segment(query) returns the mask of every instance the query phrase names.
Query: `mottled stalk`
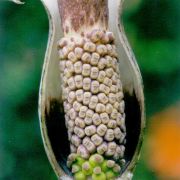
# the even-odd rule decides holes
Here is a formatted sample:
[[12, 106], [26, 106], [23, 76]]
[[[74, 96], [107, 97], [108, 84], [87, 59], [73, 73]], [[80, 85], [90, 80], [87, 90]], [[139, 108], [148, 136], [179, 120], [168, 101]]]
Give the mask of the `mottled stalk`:
[[103, 30], [107, 30], [108, 22], [108, 4], [107, 0], [58, 0], [58, 1], [60, 12], [62, 26], [64, 33], [65, 36], [70, 36], [76, 32], [76, 36], [81, 35], [83, 36], [85, 34], [92, 31], [92, 30], [97, 28]]

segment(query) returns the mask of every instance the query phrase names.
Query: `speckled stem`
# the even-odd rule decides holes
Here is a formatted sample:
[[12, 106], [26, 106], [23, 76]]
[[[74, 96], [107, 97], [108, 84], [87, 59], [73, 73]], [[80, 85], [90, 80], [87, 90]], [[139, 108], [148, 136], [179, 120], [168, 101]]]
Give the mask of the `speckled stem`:
[[100, 30], [107, 30], [108, 24], [108, 4], [107, 0], [58, 0], [58, 2], [63, 30], [65, 36], [72, 35], [74, 32], [83, 36], [86, 32], [87, 30], [90, 31], [97, 28], [97, 27], [102, 29]]

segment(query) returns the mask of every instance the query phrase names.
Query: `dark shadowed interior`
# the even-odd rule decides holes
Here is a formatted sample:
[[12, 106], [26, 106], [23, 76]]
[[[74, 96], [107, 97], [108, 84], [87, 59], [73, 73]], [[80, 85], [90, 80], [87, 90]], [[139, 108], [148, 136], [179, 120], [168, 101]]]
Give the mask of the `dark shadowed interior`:
[[72, 174], [71, 173], [69, 170], [66, 165], [67, 157], [68, 156], [70, 152], [68, 136], [66, 126], [65, 128], [65, 124], [64, 113], [62, 109], [63, 105], [58, 102], [59, 101], [55, 99], [51, 99], [50, 102], [50, 107], [49, 112], [46, 108], [46, 121], [47, 131], [52, 148], [57, 161], [65, 172], [68, 174]]
[[125, 154], [125, 158], [127, 162], [126, 166], [124, 167], [127, 167], [130, 162], [131, 161], [136, 149], [139, 139], [140, 132], [141, 128], [141, 115], [140, 106], [135, 94], [134, 92], [132, 95], [130, 95], [127, 93], [124, 94], [125, 107], [126, 121], [125, 120], [126, 125], [126, 129], [127, 133], [126, 137]]

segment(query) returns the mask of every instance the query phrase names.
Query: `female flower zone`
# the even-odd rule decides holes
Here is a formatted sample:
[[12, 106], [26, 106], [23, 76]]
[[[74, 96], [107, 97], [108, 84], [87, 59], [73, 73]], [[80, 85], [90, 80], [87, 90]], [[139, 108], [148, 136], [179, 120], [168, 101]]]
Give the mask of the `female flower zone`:
[[58, 45], [59, 58], [61, 77], [63, 81], [61, 87], [63, 92], [63, 96], [65, 115], [65, 119], [70, 145], [70, 153], [67, 160], [67, 165], [71, 170], [74, 175], [75, 179], [86, 179], [91, 176], [95, 180], [111, 179], [118, 176], [125, 161], [124, 157], [126, 137], [125, 115], [124, 111], [125, 107], [123, 96], [122, 86], [118, 64], [119, 59], [116, 51], [115, 40], [113, 33], [107, 30], [107, 1], [100, 0], [91, 2], [92, 6], [82, 1], [66, 1], [60, 0], [59, 5], [61, 16], [62, 25], [64, 32], [64, 37], [59, 40]]

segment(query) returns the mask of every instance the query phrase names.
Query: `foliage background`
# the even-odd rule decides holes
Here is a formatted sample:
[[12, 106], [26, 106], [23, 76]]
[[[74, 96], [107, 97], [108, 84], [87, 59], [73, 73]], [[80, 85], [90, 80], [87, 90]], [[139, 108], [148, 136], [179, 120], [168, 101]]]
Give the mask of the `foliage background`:
[[[48, 20], [44, 9], [39, 0], [26, 0], [26, 4], [22, 6], [16, 5], [8, 1], [0, 0], [0, 179], [5, 180], [9, 180], [13, 179], [20, 180], [40, 179], [47, 180], [56, 180], [55, 176], [45, 154], [41, 138], [39, 126], [37, 109], [39, 85], [44, 55], [46, 47], [48, 34]], [[159, 173], [149, 165], [146, 145], [151, 134], [149, 128], [152, 122], [151, 117], [166, 109], [173, 104], [175, 106], [180, 100], [180, 21], [180, 0], [126, 0], [124, 6], [123, 21], [128, 38], [136, 56], [141, 70], [144, 82], [147, 114], [147, 129], [141, 157], [135, 172], [134, 180], [150, 180], [161, 179]], [[178, 180], [180, 177], [174, 177]]]

